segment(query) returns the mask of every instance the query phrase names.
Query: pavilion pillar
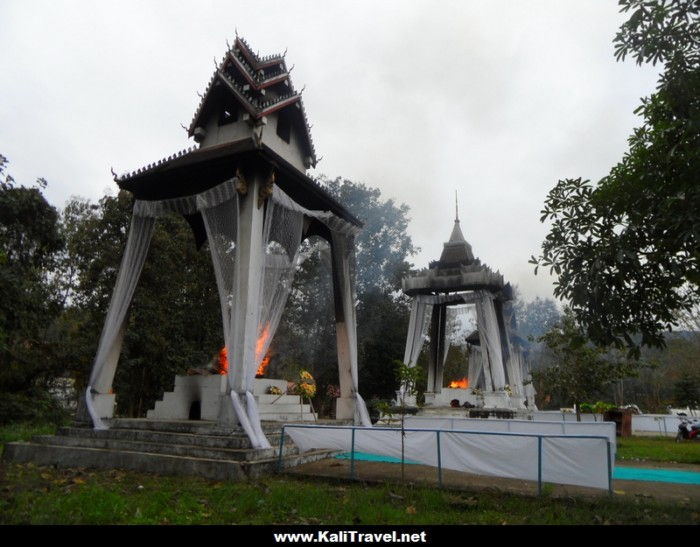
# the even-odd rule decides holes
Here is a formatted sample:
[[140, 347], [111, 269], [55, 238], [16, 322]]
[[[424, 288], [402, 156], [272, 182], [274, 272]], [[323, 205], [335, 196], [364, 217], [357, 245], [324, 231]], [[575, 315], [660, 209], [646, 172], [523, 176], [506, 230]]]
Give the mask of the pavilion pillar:
[[260, 303], [264, 260], [263, 223], [264, 217], [264, 205], [258, 206], [258, 192], [265, 179], [265, 175], [255, 171], [246, 176], [247, 192], [239, 200], [238, 242], [235, 266], [234, 304], [232, 318], [233, 332], [231, 338], [232, 347], [228, 348], [228, 359], [229, 363], [228, 384], [223, 395], [219, 416], [219, 422], [229, 424], [236, 421], [229, 397], [231, 391], [243, 395], [247, 389], [246, 380], [247, 372], [255, 366], [256, 348], [261, 302]]
[[427, 392], [434, 394], [440, 393], [442, 389], [444, 366], [445, 336], [446, 306], [443, 304], [439, 305], [434, 305], [432, 310], [430, 330], [430, 340], [428, 360], [428, 367]]
[[506, 315], [506, 306], [505, 302], [495, 301], [495, 307], [503, 353], [503, 359], [505, 366], [507, 377], [507, 382], [510, 386], [514, 394], [519, 396], [522, 395], [522, 380], [520, 370], [520, 364], [514, 353], [511, 343], [507, 326], [508, 323]]
[[336, 401], [336, 419], [342, 420], [353, 419], [355, 415], [356, 401], [355, 395], [357, 367], [356, 318], [350, 267], [351, 253], [347, 247], [348, 243], [344, 237], [333, 237], [331, 242], [333, 291], [336, 325], [336, 334], [338, 369], [340, 396]]

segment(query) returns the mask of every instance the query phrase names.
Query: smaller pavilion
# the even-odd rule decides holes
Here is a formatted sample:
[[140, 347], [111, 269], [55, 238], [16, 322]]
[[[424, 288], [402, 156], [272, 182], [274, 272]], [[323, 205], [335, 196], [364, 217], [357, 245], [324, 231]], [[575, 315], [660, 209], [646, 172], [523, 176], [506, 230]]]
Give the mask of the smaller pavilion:
[[[513, 291], [509, 283], [505, 283], [502, 274], [493, 271], [474, 256], [471, 246], [463, 236], [457, 210], [455, 221], [449, 241], [445, 243], [439, 260], [431, 262], [428, 268], [402, 279], [402, 290], [413, 299], [404, 359], [404, 364], [415, 366], [426, 338], [429, 338], [427, 387], [425, 395], [425, 406], [450, 406], [451, 401], [457, 399], [461, 405], [467, 402], [478, 407], [514, 409], [535, 409], [534, 392], [522, 353], [518, 345], [513, 343], [515, 324], [512, 308]], [[447, 328], [450, 320], [466, 310], [465, 304], [475, 305], [478, 329], [466, 338], [469, 348], [468, 384], [466, 388], [445, 388], [444, 370], [449, 344]], [[409, 404], [416, 402], [407, 398], [401, 390], [397, 396]]]

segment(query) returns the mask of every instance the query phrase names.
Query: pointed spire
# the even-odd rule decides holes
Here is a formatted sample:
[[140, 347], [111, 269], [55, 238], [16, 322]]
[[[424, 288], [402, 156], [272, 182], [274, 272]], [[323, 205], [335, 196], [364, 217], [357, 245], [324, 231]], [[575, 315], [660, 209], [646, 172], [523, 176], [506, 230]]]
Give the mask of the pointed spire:
[[459, 223], [458, 207], [457, 190], [455, 190], [455, 222]]

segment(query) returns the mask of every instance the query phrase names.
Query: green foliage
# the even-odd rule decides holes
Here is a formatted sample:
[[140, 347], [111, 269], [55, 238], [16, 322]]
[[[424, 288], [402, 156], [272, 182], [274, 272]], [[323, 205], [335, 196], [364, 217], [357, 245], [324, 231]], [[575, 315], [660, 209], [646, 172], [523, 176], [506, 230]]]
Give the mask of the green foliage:
[[598, 401], [595, 403], [590, 403], [584, 402], [579, 405], [580, 411], [583, 413], [589, 413], [602, 414], [610, 410], [616, 409], [618, 406], [612, 403], [607, 403], [602, 401]]
[[576, 321], [571, 311], [567, 309], [559, 324], [540, 338], [551, 353], [553, 358], [550, 366], [537, 371], [532, 372], [533, 379], [539, 383], [539, 396], [554, 395], [566, 404], [579, 404], [600, 395], [605, 386], [614, 381], [636, 373], [638, 363], [625, 359], [616, 352], [592, 344]]
[[417, 389], [423, 375], [423, 371], [420, 367], [414, 366], [412, 367], [407, 365], [398, 359], [393, 361], [396, 373], [396, 377], [398, 378], [400, 385], [402, 385], [407, 395], [413, 395], [417, 393]]
[[48, 388], [51, 379], [62, 372], [49, 338], [52, 326], [60, 311], [60, 299], [53, 272], [64, 243], [60, 233], [58, 211], [47, 202], [42, 193], [46, 183], [42, 179], [32, 188], [16, 185], [11, 175], [5, 173], [7, 159], [0, 155], [0, 421], [23, 416], [27, 418], [47, 416], [52, 414]]
[[[355, 182], [338, 178], [331, 180], [322, 177], [318, 182], [366, 224], [356, 239], [357, 284], [358, 364], [361, 394], [367, 399], [392, 398], [399, 385], [391, 363], [403, 354], [409, 314], [409, 300], [400, 293], [400, 280], [411, 267], [407, 260], [415, 251], [410, 238], [406, 233], [408, 208], [404, 205], [398, 206], [391, 200], [383, 200], [380, 191]], [[272, 347], [276, 356], [270, 366], [270, 375], [283, 375], [297, 363], [301, 363], [313, 373], [323, 393], [326, 385], [338, 384], [333, 293], [328, 251], [314, 253], [302, 266], [295, 276], [293, 288]], [[299, 344], [299, 340], [310, 340], [314, 343]], [[314, 238], [308, 244], [320, 243], [318, 238]]]
[[[207, 363], [224, 344], [218, 297], [208, 249], [197, 250], [189, 227], [181, 217], [167, 216], [157, 221], [147, 259], [135, 293], [114, 385], [119, 414], [134, 416], [143, 415], [172, 383], [175, 374], [181, 374], [191, 367], [200, 367]], [[104, 196], [96, 206], [79, 199], [71, 200], [64, 213], [68, 252], [65, 261], [64, 287], [70, 303], [66, 308], [57, 327], [61, 333], [63, 359], [73, 364], [76, 375], [84, 380], [91, 368], [128, 234], [133, 202], [128, 193], [122, 192], [116, 197]]]
[[595, 344], [629, 348], [631, 355], [639, 356], [639, 345], [663, 347], [663, 331], [676, 324], [679, 311], [689, 309], [700, 300], [700, 41], [699, 5], [691, 0], [668, 2], [641, 0], [621, 0], [622, 11], [632, 11], [631, 16], [614, 39], [617, 59], [633, 56], [637, 62], [665, 63], [655, 94], [643, 100], [637, 111], [645, 120], [629, 139], [629, 150], [618, 164], [596, 185], [582, 178], [561, 180], [549, 194], [545, 202], [541, 220], [552, 222], [551, 230], [542, 245], [542, 256], [530, 259], [534, 265], [547, 267], [558, 276], [554, 295], [569, 302], [577, 318]]
[[517, 325], [517, 333], [523, 338], [527, 340], [540, 338], [559, 321], [561, 314], [554, 300], [547, 298], [542, 298], [536, 297], [534, 300], [527, 302], [518, 297], [515, 301], [514, 308]]
[[674, 403], [680, 407], [689, 407], [692, 409], [700, 407], [700, 374], [691, 375], [687, 374], [680, 378], [673, 384], [674, 396]]
[[67, 413], [50, 394], [43, 390], [35, 388], [18, 392], [0, 392], [0, 425], [22, 422], [37, 424], [63, 424], [68, 417]]

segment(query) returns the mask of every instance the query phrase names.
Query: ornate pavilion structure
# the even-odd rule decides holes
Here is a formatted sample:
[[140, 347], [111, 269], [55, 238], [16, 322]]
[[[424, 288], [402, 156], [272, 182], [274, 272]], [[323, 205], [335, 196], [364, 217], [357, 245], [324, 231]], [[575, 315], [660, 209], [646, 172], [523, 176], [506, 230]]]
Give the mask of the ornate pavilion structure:
[[[426, 338], [429, 338], [427, 387], [425, 397], [426, 406], [448, 406], [456, 398], [461, 405], [467, 402], [479, 407], [515, 409], [535, 408], [534, 391], [526, 376], [528, 372], [520, 348], [512, 342], [515, 323], [512, 310], [512, 289], [499, 272], [495, 272], [475, 258], [470, 244], [464, 239], [457, 211], [451, 236], [445, 244], [439, 260], [431, 262], [427, 268], [402, 280], [403, 292], [413, 298], [404, 359], [404, 363], [415, 366]], [[444, 369], [449, 343], [447, 327], [450, 320], [465, 310], [465, 304], [471, 304], [476, 308], [477, 330], [468, 337], [469, 349], [468, 388], [445, 388]]]
[[284, 55], [258, 56], [242, 38], [237, 37], [215, 69], [187, 131], [198, 145], [135, 171], [114, 177], [120, 188], [130, 191], [135, 199], [131, 230], [86, 392], [86, 410], [97, 429], [109, 427], [102, 419], [112, 417], [114, 402], [112, 384], [118, 362], [128, 309], [144, 262], [155, 220], [166, 212], [182, 214], [191, 226], [199, 246], [208, 240], [220, 296], [224, 336], [230, 368], [220, 395], [219, 422], [232, 424], [241, 423], [254, 447], [270, 447], [262, 430], [252, 387], [255, 373], [265, 355], [277, 327], [300, 257], [300, 243], [313, 234], [328, 240], [331, 248], [339, 375], [341, 395], [337, 402], [336, 417], [369, 424], [366, 408], [358, 392], [356, 333], [354, 298], [354, 238], [362, 225], [347, 209], [304, 173], [307, 168], [315, 166], [317, 159], [300, 91], [294, 89]]

